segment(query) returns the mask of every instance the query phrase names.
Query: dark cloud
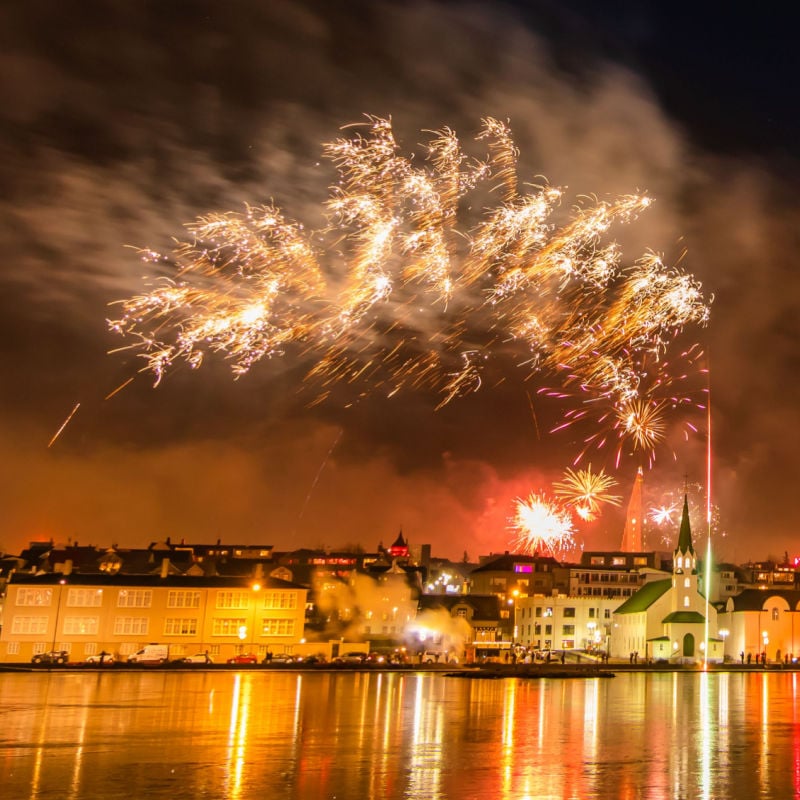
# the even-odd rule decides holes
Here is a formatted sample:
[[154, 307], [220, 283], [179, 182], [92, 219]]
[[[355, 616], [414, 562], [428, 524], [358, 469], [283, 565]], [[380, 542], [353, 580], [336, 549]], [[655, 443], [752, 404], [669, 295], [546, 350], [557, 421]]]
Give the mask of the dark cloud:
[[[626, 254], [653, 248], [697, 275], [715, 297], [710, 328], [695, 334], [711, 352], [717, 487], [730, 557], [760, 557], [791, 548], [794, 520], [793, 473], [798, 441], [796, 199], [788, 190], [797, 162], [773, 150], [758, 157], [732, 145], [738, 121], [731, 119], [725, 147], [713, 144], [727, 126], [692, 128], [692, 118], [677, 119], [672, 87], [648, 81], [643, 55], [663, 22], [640, 11], [615, 33], [578, 5], [570, 14], [548, 4], [246, 2], [60, 3], [53, 1], [0, 10], [0, 182], [0, 243], [7, 262], [2, 273], [3, 465], [0, 475], [6, 488], [0, 539], [9, 550], [38, 535], [135, 544], [168, 535], [197, 539], [268, 540], [279, 548], [360, 540], [367, 546], [391, 539], [401, 525], [413, 542], [429, 541], [446, 555], [506, 549], [511, 499], [546, 485], [569, 465], [580, 445], [578, 433], [548, 434], [559, 412], [511, 370], [503, 383], [434, 412], [436, 400], [421, 393], [332, 402], [311, 408], [299, 358], [272, 359], [234, 382], [224, 361], [209, 360], [198, 372], [179, 368], [154, 390], [143, 375], [110, 400], [102, 399], [140, 368], [134, 353], [106, 354], [125, 342], [106, 331], [109, 303], [140, 291], [147, 271], [134, 247], [166, 249], [196, 215], [274, 200], [290, 216], [318, 229], [334, 170], [321, 157], [321, 144], [367, 113], [392, 117], [404, 149], [415, 150], [427, 130], [450, 126], [468, 143], [488, 114], [510, 121], [520, 152], [520, 173], [532, 181], [542, 174], [574, 198], [584, 194], [613, 196], [645, 189], [658, 200], [650, 212], [623, 233]], [[703, 442], [676, 440], [675, 454], [661, 453], [646, 481], [669, 485], [704, 476]], [[616, 514], [586, 530], [587, 547], [615, 546], [622, 534]], [[626, 458], [616, 474], [627, 494], [637, 463]], [[81, 406], [53, 448], [46, 444], [78, 401]]]

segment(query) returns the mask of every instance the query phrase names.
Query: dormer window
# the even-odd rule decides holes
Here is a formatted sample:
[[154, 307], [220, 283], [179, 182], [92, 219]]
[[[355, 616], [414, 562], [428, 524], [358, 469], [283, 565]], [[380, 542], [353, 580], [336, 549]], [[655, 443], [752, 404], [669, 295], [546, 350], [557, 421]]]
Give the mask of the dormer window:
[[682, 556], [678, 556], [677, 561], [677, 565], [678, 569], [681, 569], [683, 566], [683, 560]]

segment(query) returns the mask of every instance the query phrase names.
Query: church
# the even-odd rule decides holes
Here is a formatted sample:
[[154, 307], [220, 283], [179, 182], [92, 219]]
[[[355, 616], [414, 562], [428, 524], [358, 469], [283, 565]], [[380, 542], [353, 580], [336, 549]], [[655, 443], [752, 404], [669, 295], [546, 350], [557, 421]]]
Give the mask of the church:
[[610, 655], [614, 658], [642, 662], [698, 663], [706, 660], [710, 663], [722, 663], [724, 642], [717, 637], [717, 611], [699, 591], [697, 557], [692, 541], [687, 497], [685, 497], [677, 546], [673, 554], [672, 577], [648, 582], [614, 611]]

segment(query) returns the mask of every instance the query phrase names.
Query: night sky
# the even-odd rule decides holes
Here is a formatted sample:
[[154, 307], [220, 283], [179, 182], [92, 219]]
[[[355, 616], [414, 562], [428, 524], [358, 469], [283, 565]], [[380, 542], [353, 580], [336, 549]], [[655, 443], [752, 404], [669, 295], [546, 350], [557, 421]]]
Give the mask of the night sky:
[[[566, 190], [568, 204], [584, 194], [607, 198], [646, 190], [657, 202], [624, 234], [631, 259], [650, 247], [700, 280], [711, 303], [711, 324], [685, 333], [709, 352], [713, 418], [713, 500], [719, 511], [718, 555], [736, 561], [800, 553], [796, 532], [800, 386], [798, 232], [798, 59], [792, 41], [797, 19], [728, 11], [721, 17], [681, 4], [501, 2], [35, 2], [0, 8], [0, 240], [3, 252], [0, 369], [0, 548], [13, 553], [34, 539], [139, 547], [160, 539], [274, 544], [275, 548], [390, 544], [401, 528], [412, 544], [431, 543], [435, 554], [457, 558], [507, 550], [513, 498], [548, 489], [581, 450], [577, 431], [550, 433], [564, 410], [542, 400], [513, 364], [502, 382], [436, 410], [437, 398], [413, 391], [356, 400], [341, 390], [329, 403], [311, 407], [302, 377], [308, 365], [293, 355], [261, 362], [237, 381], [222, 357], [208, 359], [198, 371], [178, 365], [156, 389], [133, 352], [109, 353], [127, 342], [108, 331], [109, 303], [140, 293], [153, 266], [142, 262], [135, 248], [167, 249], [197, 215], [274, 201], [287, 215], [317, 229], [335, 170], [321, 157], [322, 145], [368, 114], [391, 118], [401, 145], [413, 152], [428, 131], [450, 126], [470, 148], [485, 116], [508, 120], [520, 153], [521, 180], [543, 177]], [[700, 434], [686, 441], [671, 432], [644, 478], [649, 499], [681, 491], [684, 481], [705, 483], [705, 420], [697, 416]], [[619, 510], [578, 528], [578, 543], [588, 549], [617, 548], [623, 531]], [[640, 458], [626, 452], [617, 468], [610, 447], [585, 459], [613, 474], [627, 498]], [[78, 402], [80, 407], [52, 445], [47, 445]], [[110, 399], [105, 396], [133, 376], [135, 380]]]

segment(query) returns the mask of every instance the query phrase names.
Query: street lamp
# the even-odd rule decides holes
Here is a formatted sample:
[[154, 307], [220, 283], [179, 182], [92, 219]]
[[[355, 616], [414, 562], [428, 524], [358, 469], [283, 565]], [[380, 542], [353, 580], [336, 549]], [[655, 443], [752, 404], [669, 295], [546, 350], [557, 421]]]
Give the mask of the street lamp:
[[62, 598], [63, 587], [66, 583], [66, 580], [62, 578], [58, 583], [58, 587], [55, 618], [51, 651], [55, 651], [56, 649], [57, 629], [60, 611], [61, 600]]

